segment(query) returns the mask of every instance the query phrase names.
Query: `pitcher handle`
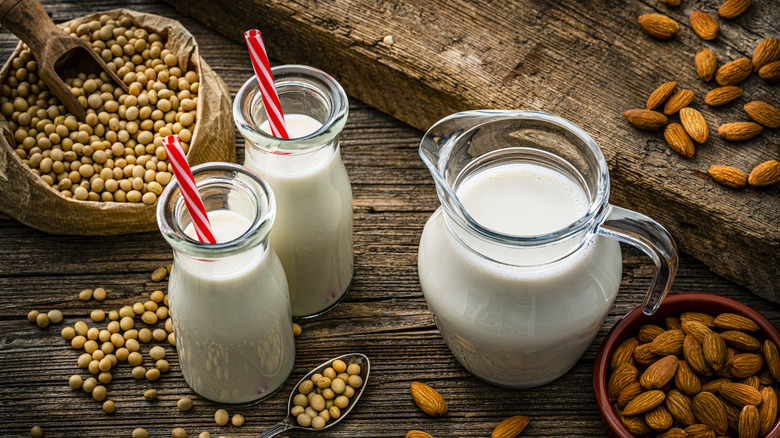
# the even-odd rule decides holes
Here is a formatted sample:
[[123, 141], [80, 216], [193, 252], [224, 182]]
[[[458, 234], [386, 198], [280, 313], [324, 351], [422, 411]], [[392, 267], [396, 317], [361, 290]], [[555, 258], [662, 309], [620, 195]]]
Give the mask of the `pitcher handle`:
[[605, 220], [599, 226], [597, 230], [598, 234], [632, 245], [640, 249], [652, 259], [656, 267], [650, 288], [643, 302], [642, 309], [646, 315], [651, 315], [655, 312], [670, 289], [677, 271], [679, 259], [677, 247], [672, 237], [665, 228], [655, 221], [644, 215], [630, 210], [615, 206], [609, 205]]

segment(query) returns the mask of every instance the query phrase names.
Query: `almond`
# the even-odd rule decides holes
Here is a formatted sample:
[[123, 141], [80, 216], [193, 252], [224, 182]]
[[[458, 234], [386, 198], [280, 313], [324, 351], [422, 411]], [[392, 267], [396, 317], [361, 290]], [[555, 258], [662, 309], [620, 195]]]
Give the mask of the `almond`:
[[688, 107], [687, 107], [680, 110], [680, 116], [681, 122], [687, 132], [693, 140], [699, 143], [705, 143], [708, 137], [708, 126], [702, 115], [698, 110]]
[[685, 438], [688, 436], [686, 432], [682, 429], [678, 428], [672, 428], [657, 436], [657, 438]]
[[673, 95], [675, 91], [677, 86], [677, 82], [672, 81], [660, 85], [657, 89], [652, 92], [647, 101], [646, 106], [648, 110], [652, 110], [663, 104]]
[[529, 417], [522, 415], [517, 415], [508, 418], [499, 423], [492, 432], [491, 438], [513, 438], [520, 434], [525, 429], [529, 423]]
[[616, 403], [619, 407], [623, 408], [632, 400], [641, 393], [645, 391], [639, 382], [634, 382], [623, 389], [620, 393], [617, 399]]
[[405, 438], [432, 438], [434, 437], [425, 432], [416, 430], [409, 430], [405, 436]]
[[780, 354], [778, 351], [778, 347], [771, 341], [765, 339], [762, 349], [768, 370], [772, 377], [776, 381], [780, 381]]
[[755, 405], [747, 405], [742, 408], [739, 419], [739, 438], [758, 438], [760, 431], [760, 422], [759, 413]]
[[765, 186], [777, 183], [780, 179], [780, 161], [774, 160], [770, 160], [757, 165], [751, 172], [747, 182], [754, 186]]
[[692, 370], [685, 360], [679, 360], [677, 371], [674, 378], [675, 386], [678, 390], [684, 394], [691, 396], [700, 392], [701, 390], [701, 382], [699, 378]]
[[667, 125], [664, 131], [664, 137], [666, 140], [668, 145], [676, 152], [685, 157], [689, 158], [693, 156], [695, 152], [695, 148], [692, 140], [683, 127], [683, 126], [677, 123], [674, 123]]
[[668, 355], [657, 361], [648, 367], [642, 375], [639, 381], [642, 386], [651, 390], [662, 388], [673, 379], [677, 371], [678, 365], [678, 360], [676, 356], [672, 355]]
[[642, 393], [635, 397], [626, 407], [623, 411], [623, 415], [627, 417], [642, 414], [651, 410], [663, 403], [666, 397], [663, 391], [659, 390], [650, 390]]
[[765, 354], [765, 359], [767, 366], [758, 373], [756, 375], [760, 386], [766, 386], [771, 385], [775, 383], [775, 379], [773, 378], [771, 373], [768, 369], [770, 365], [769, 366], [770, 361], [768, 357], [766, 357], [766, 351]]
[[719, 392], [724, 399], [738, 408], [741, 408], [746, 405], [759, 405], [762, 401], [762, 397], [758, 390], [747, 385], [738, 383], [725, 383], [721, 385]]
[[667, 317], [665, 318], [665, 322], [667, 329], [668, 330], [682, 330], [681, 322], [679, 318], [675, 317]]
[[686, 361], [693, 371], [702, 376], [708, 376], [712, 375], [713, 371], [705, 361], [701, 345], [692, 335], [687, 335], [683, 345], [683, 353]]
[[713, 321], [716, 326], [725, 330], [737, 330], [745, 332], [754, 332], [759, 330], [759, 326], [752, 320], [743, 316], [732, 313], [720, 313]]
[[747, 378], [741, 380], [736, 383], [741, 383], [752, 387], [760, 391], [761, 387], [759, 380], [759, 378], [755, 375], [754, 375]]
[[718, 183], [727, 187], [737, 189], [744, 188], [747, 184], [748, 178], [745, 173], [731, 166], [717, 165], [712, 165], [708, 170], [708, 172], [713, 179]]
[[665, 115], [671, 115], [677, 113], [681, 109], [689, 105], [692, 101], [694, 97], [694, 93], [691, 90], [683, 89], [678, 91], [667, 100], [664, 106], [663, 111]]
[[651, 343], [654, 339], [665, 331], [664, 329], [659, 326], [652, 324], [645, 324], [638, 329], [637, 335], [637, 339], [641, 345], [642, 344]]
[[754, 51], [752, 61], [754, 67], [754, 71], [757, 72], [765, 65], [775, 61], [780, 60], [780, 42], [773, 38], [767, 38], [759, 42]]
[[658, 112], [654, 111], [639, 109], [635, 109], [631, 110], [628, 110], [623, 113], [624, 117], [633, 125], [638, 129], [649, 130], [653, 131], [662, 129], [667, 123], [667, 117]]
[[674, 420], [670, 413], [662, 404], [652, 410], [644, 414], [645, 421], [650, 428], [656, 431], [664, 431], [670, 428], [673, 424]]
[[659, 359], [660, 359], [660, 356], [653, 354], [650, 348], [652, 346], [648, 343], [646, 344], [642, 344], [635, 348], [634, 353], [634, 360], [637, 365], [641, 367], [648, 367]]
[[697, 341], [701, 343], [706, 335], [713, 331], [706, 325], [698, 321], [694, 320], [687, 320], [682, 322], [682, 326], [683, 330], [686, 334], [694, 337]]
[[711, 332], [704, 337], [702, 343], [702, 349], [704, 357], [707, 362], [714, 370], [718, 371], [725, 367], [726, 363], [726, 347], [725, 342], [721, 336], [717, 333]]
[[741, 406], [740, 408], [735, 407], [733, 404], [726, 402], [721, 396], [721, 400], [724, 401], [724, 405], [729, 426], [729, 430], [735, 433], [737, 433], [739, 425], [739, 418], [741, 410]]
[[713, 428], [710, 426], [702, 424], [696, 424], [689, 426], [684, 429], [686, 433], [688, 438], [715, 438], [716, 436]]
[[721, 332], [721, 336], [727, 344], [735, 348], [745, 351], [755, 351], [761, 348], [761, 343], [755, 338], [743, 332], [735, 330]]
[[777, 418], [778, 410], [778, 399], [776, 393], [772, 387], [767, 386], [761, 390], [762, 402], [759, 411], [760, 435], [764, 436], [769, 432], [774, 425]]
[[763, 128], [761, 125], [753, 122], [736, 122], [732, 123], [729, 123], [719, 126], [718, 133], [721, 138], [727, 141], [743, 141], [748, 140], [756, 136], [762, 132]]
[[416, 381], [410, 383], [410, 391], [413, 398], [418, 407], [430, 416], [438, 417], [444, 415], [448, 409], [446, 401], [443, 398], [438, 392], [429, 386]]
[[669, 392], [665, 401], [665, 405], [670, 413], [675, 419], [679, 423], [684, 426], [689, 426], [696, 423], [692, 408], [692, 400], [675, 389]]
[[689, 18], [691, 26], [695, 33], [701, 38], [705, 40], [712, 40], [716, 38], [718, 33], [719, 27], [718, 23], [712, 17], [705, 13], [700, 11], [694, 11], [690, 14]]
[[607, 385], [608, 400], [612, 402], [616, 401], [620, 393], [624, 388], [637, 381], [638, 371], [632, 364], [624, 363], [619, 366], [611, 375]]
[[722, 402], [714, 395], [708, 392], [702, 392], [694, 396], [692, 406], [694, 415], [699, 422], [711, 426], [718, 435], [725, 435], [728, 425], [725, 408]]
[[743, 92], [741, 88], [734, 86], [723, 86], [712, 90], [705, 95], [704, 100], [705, 103], [710, 106], [720, 106], [731, 102], [742, 96]]
[[610, 364], [610, 369], [614, 370], [624, 363], [631, 365], [633, 365], [633, 354], [634, 350], [639, 344], [636, 338], [631, 337], [622, 342], [616, 349], [612, 356]]
[[701, 391], [705, 391], [710, 392], [714, 394], [719, 394], [720, 388], [723, 384], [728, 383], [732, 383], [729, 379], [719, 378], [710, 381], [702, 385]]
[[747, 58], [739, 58], [720, 67], [715, 74], [715, 79], [718, 84], [722, 86], [731, 85], [737, 85], [747, 78], [753, 70], [752, 62]]
[[734, 377], [740, 378], [744, 378], [752, 376], [759, 372], [764, 365], [764, 358], [758, 354], [746, 353], [735, 355], [729, 362], [729, 370]]
[[691, 321], [695, 321], [705, 325], [708, 328], [712, 329], [716, 328], [714, 321], [715, 317], [705, 313], [699, 312], [685, 312], [680, 315], [681, 322]]
[[649, 35], [654, 38], [665, 40], [672, 38], [679, 30], [678, 24], [672, 19], [664, 15], [658, 14], [646, 14], [640, 16], [638, 20], [640, 27]]
[[735, 18], [745, 12], [750, 5], [752, 0], [727, 0], [723, 3], [722, 3], [718, 11], [719, 15], [724, 18], [731, 19]]
[[776, 61], [767, 64], [760, 68], [758, 73], [761, 78], [770, 84], [774, 84], [780, 82], [780, 61]]
[[686, 335], [682, 330], [667, 330], [655, 337], [651, 343], [651, 352], [662, 356], [673, 355], [678, 355], [682, 354], [684, 340]]
[[745, 104], [744, 109], [753, 120], [762, 125], [769, 128], [780, 128], [780, 110], [767, 103], [760, 101], [754, 101]]
[[698, 75], [705, 81], [710, 81], [714, 78], [717, 68], [717, 60], [716, 56], [712, 50], [706, 48], [701, 50], [696, 54], [694, 62]]
[[643, 436], [653, 431], [647, 424], [642, 416], [624, 416], [620, 416], [621, 421], [628, 430], [633, 434], [639, 436]]
[[680, 5], [681, 1], [682, 0], [659, 0], [660, 2], [665, 4], [671, 7], [676, 7]]

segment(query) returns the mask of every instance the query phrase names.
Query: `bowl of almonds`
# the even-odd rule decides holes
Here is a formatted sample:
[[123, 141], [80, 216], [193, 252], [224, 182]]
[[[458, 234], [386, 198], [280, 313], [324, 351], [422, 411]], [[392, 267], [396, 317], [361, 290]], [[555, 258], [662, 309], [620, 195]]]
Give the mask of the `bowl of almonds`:
[[604, 424], [612, 438], [641, 436], [671, 438], [676, 437], [780, 437], [780, 423], [778, 419], [778, 404], [780, 396], [780, 333], [768, 320], [750, 307], [728, 298], [709, 294], [688, 293], [668, 296], [654, 316], [646, 316], [639, 306], [618, 321], [607, 334], [599, 350], [594, 367], [594, 390]]

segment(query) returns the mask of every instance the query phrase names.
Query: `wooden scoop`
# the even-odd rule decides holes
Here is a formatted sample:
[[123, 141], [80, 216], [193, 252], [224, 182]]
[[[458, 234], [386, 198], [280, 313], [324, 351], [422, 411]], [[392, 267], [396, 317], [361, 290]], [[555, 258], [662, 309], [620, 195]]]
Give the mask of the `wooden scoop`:
[[96, 73], [106, 72], [114, 82], [127, 92], [129, 88], [116, 74], [109, 69], [103, 60], [85, 40], [67, 34], [57, 28], [38, 0], [0, 0], [0, 23], [27, 44], [37, 62], [39, 75], [49, 88], [52, 94], [59, 99], [70, 113], [85, 121], [86, 111], [62, 79], [62, 74], [71, 73], [74, 77], [79, 73]]

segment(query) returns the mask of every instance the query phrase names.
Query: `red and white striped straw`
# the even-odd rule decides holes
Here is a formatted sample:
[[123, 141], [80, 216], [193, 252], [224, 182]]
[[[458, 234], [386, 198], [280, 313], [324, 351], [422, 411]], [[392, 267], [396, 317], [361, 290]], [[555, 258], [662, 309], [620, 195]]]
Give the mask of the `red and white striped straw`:
[[191, 217], [196, 232], [201, 242], [217, 243], [212, 230], [204, 205], [198, 191], [189, 165], [187, 161], [178, 136], [174, 135], [170, 135], [164, 138], [163, 142], [167, 155], [179, 184], [184, 200]]
[[288, 139], [289, 137], [272, 75], [270, 66], [260, 31], [255, 28], [244, 33], [245, 38], [249, 51], [251, 60], [257, 79], [261, 94], [267, 114], [272, 135], [281, 138]]

